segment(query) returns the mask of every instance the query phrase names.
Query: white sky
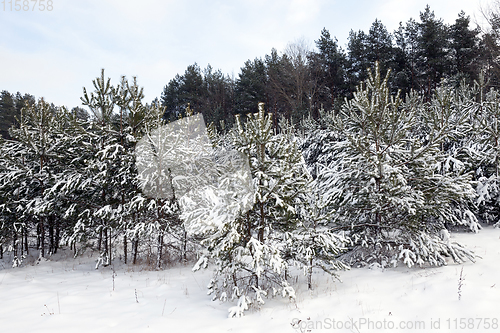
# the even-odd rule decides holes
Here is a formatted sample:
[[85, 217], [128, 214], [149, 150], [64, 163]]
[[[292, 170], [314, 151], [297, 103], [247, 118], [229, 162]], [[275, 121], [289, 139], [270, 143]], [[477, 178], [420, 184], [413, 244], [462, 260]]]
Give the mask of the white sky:
[[[7, 4], [0, 3], [0, 90], [33, 94], [55, 104], [71, 107], [81, 105], [82, 87], [92, 88], [92, 80], [99, 75], [101, 68], [105, 68], [105, 74], [116, 84], [122, 75], [137, 76], [139, 84], [145, 88], [145, 103], [160, 96], [163, 88], [177, 73], [182, 74], [187, 66], [196, 62], [203, 68], [209, 64], [225, 73], [237, 76], [245, 61], [270, 53], [272, 46], [280, 52], [288, 42], [303, 38], [313, 46], [324, 26], [344, 49], [350, 29], [367, 31], [376, 17], [392, 32], [401, 21], [405, 22], [410, 18], [419, 19], [419, 13], [429, 4], [437, 17], [443, 19], [445, 23], [453, 23], [462, 9], [473, 18], [481, 18], [479, 9], [486, 6], [491, 0], [246, 0], [217, 0], [213, 1], [189, 0], [53, 0], [53, 10], [16, 11]], [[36, 0], [30, 0], [32, 7]]]

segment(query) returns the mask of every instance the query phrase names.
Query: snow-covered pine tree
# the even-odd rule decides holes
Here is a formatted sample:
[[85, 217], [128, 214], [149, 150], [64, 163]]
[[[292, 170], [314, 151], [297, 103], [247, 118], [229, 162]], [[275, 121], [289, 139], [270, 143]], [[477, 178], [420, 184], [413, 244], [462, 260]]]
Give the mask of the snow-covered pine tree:
[[[4, 164], [0, 176], [0, 189], [5, 199], [2, 209], [3, 213], [10, 217], [14, 253], [17, 253], [17, 241], [22, 244], [21, 251], [28, 251], [27, 237], [33, 226], [37, 231], [37, 245], [40, 257], [44, 257], [48, 248], [50, 254], [57, 251], [61, 226], [61, 221], [55, 217], [59, 212], [62, 205], [57, 196], [51, 195], [50, 189], [54, 184], [63, 167], [64, 145], [64, 128], [63, 124], [67, 111], [63, 108], [57, 108], [41, 99], [35, 104], [28, 104], [22, 110], [19, 127], [10, 130], [13, 140], [6, 140], [1, 147]], [[47, 233], [49, 237], [49, 245], [46, 238]]]
[[210, 183], [213, 173], [212, 168], [214, 164], [211, 144], [206, 133], [204, 121], [201, 114], [194, 115], [188, 105], [186, 116], [170, 123], [165, 123], [162, 119], [165, 109], [155, 103], [150, 110], [156, 118], [155, 126], [148, 127], [145, 134], [138, 143], [135, 151], [138, 170], [138, 177], [142, 192], [132, 200], [133, 206], [155, 208], [154, 218], [150, 221], [138, 224], [136, 230], [155, 230], [158, 234], [157, 268], [161, 267], [161, 250], [164, 237], [167, 236], [171, 238], [171, 249], [177, 249], [182, 260], [187, 259], [188, 237], [185, 227], [180, 218], [179, 200], [187, 196], [192, 199], [199, 190]]
[[113, 179], [116, 179], [115, 186], [119, 191], [119, 202], [116, 216], [118, 219], [118, 230], [123, 238], [123, 258], [125, 263], [127, 263], [128, 255], [128, 233], [132, 234], [133, 244], [135, 245], [134, 252], [134, 259], [137, 255], [138, 239], [138, 234], [134, 233], [136, 223], [141, 212], [134, 207], [131, 203], [133, 198], [140, 193], [140, 185], [137, 176], [138, 175], [135, 156], [135, 147], [140, 138], [145, 132], [149, 118], [150, 109], [142, 104], [142, 100], [144, 97], [143, 89], [138, 86], [136, 76], [131, 83], [123, 76], [120, 84], [117, 88], [116, 95], [116, 99], [119, 110], [119, 117], [117, 127], [119, 134], [119, 146], [122, 152], [117, 160], [116, 169]]
[[[459, 87], [452, 87], [443, 80], [441, 84], [435, 91], [430, 101], [424, 105], [423, 111], [418, 113], [419, 121], [421, 125], [413, 134], [421, 140], [423, 145], [435, 140], [437, 145], [435, 171], [440, 175], [430, 181], [429, 188], [439, 186], [439, 191], [427, 191], [426, 205], [430, 210], [426, 215], [433, 215], [436, 211], [434, 206], [439, 205], [439, 218], [448, 230], [454, 226], [462, 226], [473, 232], [478, 232], [481, 227], [474, 212], [476, 210], [475, 195], [471, 192], [471, 188], [475, 183], [473, 179], [473, 167], [476, 154], [473, 149], [474, 143], [474, 118], [477, 108], [474, 91], [464, 83]], [[416, 181], [427, 179], [424, 175]], [[436, 134], [441, 134], [441, 138], [435, 138]]]
[[[91, 111], [92, 117], [85, 132], [88, 142], [85, 162], [85, 166], [77, 172], [71, 181], [77, 183], [73, 187], [83, 199], [83, 210], [80, 206], [79, 221], [75, 228], [75, 239], [97, 239], [97, 246], [102, 253], [98, 263], [109, 264], [113, 257], [112, 241], [123, 240], [124, 259], [127, 259], [128, 246], [127, 234], [131, 233], [133, 237], [134, 262], [135, 262], [139, 245], [139, 230], [144, 230], [143, 234], [157, 238], [160, 259], [163, 240], [158, 230], [152, 230], [149, 221], [156, 220], [152, 215], [156, 214], [157, 206], [139, 204], [140, 190], [135, 155], [136, 144], [148, 128], [158, 126], [161, 116], [157, 117], [154, 109], [142, 105], [143, 91], [137, 84], [136, 77], [131, 84], [124, 76], [117, 87], [112, 86], [102, 70], [101, 76], [92, 81], [95, 89], [89, 96], [85, 89], [82, 101]], [[147, 224], [149, 228], [142, 228]]]
[[53, 180], [51, 185], [45, 192], [45, 199], [54, 203], [50, 209], [51, 215], [49, 219], [48, 229], [49, 243], [49, 253], [56, 253], [60, 241], [67, 240], [73, 233], [73, 229], [76, 222], [72, 215], [67, 213], [72, 211], [79, 199], [78, 197], [68, 197], [65, 191], [59, 191], [60, 186], [67, 183], [66, 175], [70, 174], [73, 167], [77, 168], [83, 166], [79, 162], [85, 155], [85, 146], [79, 146], [82, 131], [81, 120], [75, 111], [69, 112], [66, 108], [62, 107], [57, 109], [55, 114], [56, 120], [52, 131], [57, 135], [57, 143], [53, 148], [53, 154], [54, 158], [57, 162], [52, 169], [51, 173]]
[[491, 223], [498, 227], [500, 226], [500, 93], [492, 88], [484, 97], [481, 101], [476, 116], [476, 150], [478, 157], [478, 164], [475, 171], [478, 178], [477, 192], [478, 196], [479, 213], [482, 220], [487, 223]]
[[78, 217], [72, 240], [91, 245], [97, 240], [97, 248], [102, 252], [98, 264], [110, 264], [113, 254], [112, 242], [116, 245], [118, 240], [122, 240], [125, 261], [128, 256], [128, 235], [132, 237], [133, 262], [136, 262], [141, 236], [146, 240], [154, 239], [157, 250], [156, 267], [161, 267], [166, 236], [175, 243], [170, 248], [179, 248], [179, 253], [185, 253], [186, 246], [179, 245], [181, 239], [185, 242], [185, 233], [182, 229], [182, 224], [178, 217], [175, 201], [153, 195], [144, 195], [137, 168], [136, 153], [136, 146], [141, 139], [164, 125], [163, 120], [164, 109], [157, 104], [149, 106], [141, 104], [144, 95], [135, 78], [131, 84], [123, 76], [119, 86], [113, 87], [102, 71], [100, 77], [93, 81], [95, 90], [89, 95], [85, 89], [82, 101], [91, 111], [91, 118], [88, 124], [82, 126], [83, 134], [76, 137], [85, 149], [80, 158], [74, 158], [78, 168], [68, 167], [66, 180], [57, 186], [68, 196], [78, 196], [78, 204], [66, 213]]
[[[76, 242], [81, 240], [83, 244], [91, 240], [93, 233], [89, 228], [81, 228], [82, 225], [88, 225], [88, 216], [91, 216], [91, 211], [94, 206], [90, 199], [93, 188], [91, 185], [92, 181], [92, 176], [88, 171], [89, 162], [95, 158], [95, 152], [93, 148], [91, 135], [89, 131], [90, 125], [87, 118], [83, 117], [75, 111], [66, 111], [57, 115], [58, 123], [59, 147], [58, 153], [59, 169], [53, 174], [54, 180], [51, 187], [45, 193], [57, 204], [54, 212], [61, 228], [61, 233], [57, 238], [66, 240], [77, 254]], [[84, 231], [75, 234], [75, 230]]]
[[[298, 265], [309, 274], [317, 259], [322, 262], [325, 269], [341, 267], [332, 257], [339, 253], [341, 239], [328, 233], [322, 233], [307, 221], [301, 221], [301, 215], [309, 187], [310, 179], [297, 141], [294, 137], [292, 128], [282, 123], [280, 134], [274, 132], [272, 114], [265, 114], [263, 103], [259, 103], [259, 113], [248, 115], [245, 123], [237, 116], [235, 129], [230, 133], [232, 146], [248, 159], [252, 180], [252, 188], [253, 200], [232, 219], [225, 219], [217, 225], [204, 226], [204, 239], [202, 243], [206, 248], [208, 253], [206, 257], [202, 257], [194, 269], [206, 266], [209, 260], [215, 264], [215, 274], [209, 286], [209, 292], [216, 300], [239, 299], [239, 305], [264, 304], [265, 296], [274, 296], [278, 293], [285, 297], [295, 298], [295, 292], [288, 280], [290, 273], [290, 266]], [[230, 315], [241, 314], [244, 309], [231, 308]]]
[[89, 154], [90, 156], [85, 162], [85, 166], [80, 172], [79, 182], [77, 188], [81, 193], [85, 207], [75, 228], [75, 239], [79, 239], [83, 236], [93, 239], [97, 238], [97, 246], [101, 254], [100, 262], [108, 266], [112, 259], [112, 247], [113, 233], [118, 227], [121, 214], [123, 208], [120, 204], [120, 175], [119, 170], [124, 149], [121, 143], [119, 114], [115, 113], [115, 108], [121, 100], [117, 90], [105, 76], [102, 69], [101, 76], [93, 80], [94, 91], [88, 94], [84, 87], [82, 103], [90, 109], [91, 118], [87, 132]]
[[[2, 140], [0, 143], [0, 219], [1, 223], [0, 236], [0, 256], [3, 260], [3, 253], [8, 249], [12, 249], [14, 257], [18, 257], [18, 241], [22, 231], [26, 235], [26, 230], [31, 227], [28, 218], [20, 219], [16, 209], [23, 210], [23, 206], [19, 203], [21, 194], [27, 190], [24, 185], [25, 171], [21, 153], [25, 150], [21, 142], [12, 140]], [[24, 189], [21, 193], [20, 189]], [[23, 249], [21, 248], [21, 254]]]
[[308, 288], [312, 290], [312, 274], [314, 268], [318, 268], [337, 278], [337, 271], [342, 270], [349, 269], [349, 265], [347, 265], [339, 259], [340, 255], [345, 251], [346, 240], [342, 234], [330, 230], [329, 225], [331, 220], [332, 214], [326, 207], [321, 193], [319, 193], [315, 181], [309, 184], [309, 190], [303, 198], [303, 203], [297, 206], [300, 218], [296, 229], [285, 234], [286, 245], [284, 248], [284, 257], [295, 266], [301, 268], [307, 277]]
[[[452, 131], [447, 118], [454, 111], [448, 107], [444, 109], [437, 103], [425, 106], [420, 96], [411, 94], [404, 103], [399, 95], [391, 95], [387, 86], [388, 75], [382, 80], [378, 64], [374, 71], [369, 71], [369, 78], [358, 87], [353, 99], [346, 102], [339, 114], [331, 116], [330, 130], [339, 132], [339, 141], [332, 144], [331, 156], [323, 158], [330, 163], [322, 166], [316, 181], [327, 207], [332, 213], [331, 229], [335, 232], [343, 232], [350, 241], [349, 250], [342, 258], [350, 263], [378, 263], [384, 266], [396, 265], [400, 259], [408, 266], [428, 264], [435, 265], [446, 264], [446, 257], [450, 256], [457, 262], [467, 259], [474, 260], [473, 253], [450, 240], [444, 223], [456, 221], [455, 203], [470, 201], [475, 195], [470, 183], [470, 175], [462, 175], [458, 169], [451, 171], [442, 166], [447, 163], [439, 148], [446, 138], [450, 137]], [[421, 123], [419, 115], [425, 113], [424, 118], [435, 123]]]
[[[136, 152], [137, 144], [144, 135], [163, 124], [162, 115], [165, 110], [156, 104], [150, 105], [143, 105], [142, 100], [144, 96], [143, 89], [138, 87], [135, 76], [131, 85], [126, 80], [125, 82], [129, 97], [126, 107], [126, 112], [125, 121], [126, 129], [124, 130], [128, 144], [132, 149], [127, 150], [128, 157], [132, 162], [128, 164], [127, 181], [128, 190], [127, 194], [126, 209], [127, 218], [121, 220], [121, 228], [124, 232], [124, 237], [123, 242], [124, 246], [124, 259], [126, 262], [127, 242], [128, 237], [131, 236], [132, 248], [132, 262], [136, 264], [141, 238], [147, 239], [152, 238], [156, 239], [157, 248], [161, 250], [164, 246], [157, 244], [161, 241], [155, 223], [150, 221], [157, 221], [157, 208], [155, 199], [143, 195], [137, 167]], [[159, 265], [161, 257], [161, 251], [159, 256], [157, 255], [157, 265]]]

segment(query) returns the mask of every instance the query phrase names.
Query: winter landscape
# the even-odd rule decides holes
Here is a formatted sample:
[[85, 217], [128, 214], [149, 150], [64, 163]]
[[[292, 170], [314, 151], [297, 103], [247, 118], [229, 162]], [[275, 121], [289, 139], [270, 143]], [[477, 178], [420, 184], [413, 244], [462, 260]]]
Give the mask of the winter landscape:
[[[428, 5], [391, 31], [377, 18], [367, 32], [350, 30], [345, 48], [324, 27], [312, 46], [303, 38], [243, 64], [237, 78], [209, 65], [203, 70], [196, 62], [164, 84], [161, 94], [148, 101], [138, 76], [109, 77], [105, 69], [83, 86], [77, 107], [57, 106], [46, 98], [3, 90], [0, 95], [0, 325], [5, 332], [144, 332], [148, 331], [217, 332], [311, 332], [329, 330], [344, 332], [499, 332], [500, 268], [500, 119], [500, 1], [481, 6], [481, 23], [461, 10], [452, 22], [443, 22]], [[56, 8], [67, 11], [70, 5], [34, 0], [3, 7], [3, 15], [57, 14]]]

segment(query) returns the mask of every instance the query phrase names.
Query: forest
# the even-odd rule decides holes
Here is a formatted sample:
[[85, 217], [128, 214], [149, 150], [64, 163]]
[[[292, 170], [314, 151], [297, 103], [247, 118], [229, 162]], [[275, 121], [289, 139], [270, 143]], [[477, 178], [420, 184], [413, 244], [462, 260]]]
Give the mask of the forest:
[[[175, 262], [193, 262], [194, 268], [215, 267], [214, 276], [208, 288], [215, 300], [239, 299], [231, 314], [238, 317], [251, 303], [264, 304], [264, 298], [277, 294], [294, 298], [293, 274], [306, 274], [309, 289], [314, 268], [336, 276], [338, 270], [374, 264], [384, 267], [404, 266], [440, 266], [451, 260], [456, 262], [475, 261], [476, 256], [470, 249], [450, 239], [450, 233], [459, 230], [477, 232], [486, 224], [499, 225], [500, 213], [500, 145], [499, 38], [498, 14], [488, 13], [489, 29], [475, 28], [466, 13], [460, 12], [454, 24], [446, 25], [427, 5], [418, 20], [410, 19], [390, 34], [380, 20], [375, 20], [368, 32], [351, 30], [345, 51], [325, 28], [311, 51], [303, 41], [291, 42], [281, 54], [274, 48], [269, 55], [245, 62], [236, 80], [209, 66], [203, 70], [195, 63], [169, 81], [160, 96], [148, 104], [136, 79], [121, 78], [116, 85], [102, 72], [82, 94], [81, 105], [68, 110], [28, 94], [1, 92], [0, 102], [0, 257], [11, 255], [13, 267], [21, 266], [29, 253], [35, 252], [40, 259], [56, 253], [63, 246], [72, 249], [75, 257], [88, 250], [99, 251], [96, 268], [109, 265], [115, 260], [162, 269]], [[207, 127], [198, 125], [201, 116]]]

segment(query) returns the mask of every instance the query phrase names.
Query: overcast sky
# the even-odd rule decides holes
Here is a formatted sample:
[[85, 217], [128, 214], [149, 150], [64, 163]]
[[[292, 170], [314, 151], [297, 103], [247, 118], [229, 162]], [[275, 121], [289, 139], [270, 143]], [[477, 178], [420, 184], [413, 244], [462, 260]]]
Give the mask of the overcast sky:
[[55, 104], [72, 107], [81, 105], [82, 87], [92, 88], [92, 80], [104, 69], [115, 85], [123, 74], [128, 77], [137, 76], [139, 84], [144, 87], [147, 103], [161, 95], [163, 87], [178, 73], [182, 74], [187, 66], [196, 62], [203, 68], [209, 64], [227, 74], [237, 76], [244, 61], [268, 54], [273, 47], [280, 51], [290, 42], [303, 38], [313, 46], [324, 26], [345, 50], [350, 29], [367, 31], [377, 17], [392, 33], [401, 21], [405, 22], [412, 17], [418, 20], [420, 12], [429, 4], [437, 17], [442, 18], [445, 23], [453, 23], [462, 9], [473, 19], [481, 17], [479, 9], [488, 5], [489, 0], [237, 0], [202, 1], [194, 0], [52, 0], [52, 11], [42, 10], [39, 2], [31, 0], [29, 11], [10, 9], [10, 5], [0, 3], [0, 90], [33, 94]]

